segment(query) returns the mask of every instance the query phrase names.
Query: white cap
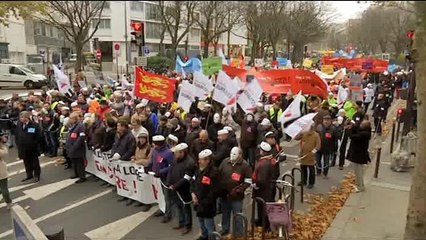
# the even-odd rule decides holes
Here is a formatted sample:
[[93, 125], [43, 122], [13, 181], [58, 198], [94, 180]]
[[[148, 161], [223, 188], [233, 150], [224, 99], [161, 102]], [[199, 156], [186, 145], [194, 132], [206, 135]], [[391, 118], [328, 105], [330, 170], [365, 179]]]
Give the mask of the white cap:
[[149, 135], [150, 134], [146, 131], [144, 131], [140, 132], [137, 136], [138, 138], [143, 137], [148, 137]]
[[216, 133], [219, 135], [229, 134], [228, 130], [224, 129], [220, 130]]
[[272, 150], [271, 145], [265, 142], [261, 142], [260, 145], [260, 147], [263, 151], [268, 152]]
[[346, 111], [342, 108], [343, 109], [339, 109], [338, 113], [346, 113]]
[[165, 140], [164, 136], [160, 135], [155, 135], [155, 137], [154, 135], [152, 139], [153, 141], [154, 142], [165, 141]]
[[228, 132], [232, 132], [233, 131], [232, 127], [228, 126], [224, 126], [223, 130], [224, 129], [228, 131]]
[[212, 105], [210, 104], [205, 104], [204, 107], [212, 107]]
[[170, 134], [166, 137], [169, 139], [177, 143], [178, 142], [179, 142], [178, 138], [175, 136], [171, 134]]
[[181, 143], [172, 148], [172, 151], [175, 152], [184, 150], [188, 148], [188, 145], [185, 143]]
[[204, 149], [206, 150], [202, 150], [198, 155], [198, 159], [199, 157], [200, 159], [208, 157], [212, 155], [213, 154], [211, 150], [209, 149]]
[[270, 131], [265, 134], [265, 138], [269, 136], [269, 135], [273, 135], [274, 133], [271, 131]]
[[62, 105], [66, 105], [65, 104], [63, 101], [59, 101], [58, 104]]
[[262, 126], [270, 126], [271, 124], [270, 120], [268, 118], [264, 118], [261, 123]]
[[146, 105], [144, 103], [140, 103], [136, 105], [136, 109], [145, 107]]
[[84, 87], [80, 90], [83, 91], [88, 91], [88, 88], [86, 87]]
[[78, 103], [74, 101], [74, 102], [71, 103], [71, 107], [74, 107], [78, 106]]
[[328, 93], [329, 96], [333, 96], [334, 94], [331, 92]]
[[256, 105], [258, 107], [263, 107], [263, 103], [259, 102], [257, 102]]
[[60, 109], [62, 110], [68, 110], [69, 112], [70, 108], [65, 106]]
[[171, 113], [170, 112], [166, 112], [165, 115], [168, 119], [171, 115]]
[[192, 118], [191, 122], [200, 122], [199, 119], [194, 117], [195, 118]]
[[388, 71], [384, 71], [383, 73], [384, 75], [388, 75], [390, 73]]
[[373, 86], [370, 82], [369, 84], [368, 82], [367, 87], [369, 87]]

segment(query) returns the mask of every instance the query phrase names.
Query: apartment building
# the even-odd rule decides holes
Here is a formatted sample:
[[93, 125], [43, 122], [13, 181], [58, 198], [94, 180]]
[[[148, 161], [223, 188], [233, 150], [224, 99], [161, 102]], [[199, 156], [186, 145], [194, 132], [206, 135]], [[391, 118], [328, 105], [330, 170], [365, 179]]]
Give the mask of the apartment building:
[[[93, 37], [90, 46], [92, 51], [96, 51], [95, 47], [100, 47], [102, 52], [103, 70], [116, 72], [117, 66], [120, 72], [125, 68], [127, 55], [129, 55], [130, 64], [135, 63], [138, 55], [138, 50], [135, 44], [130, 44], [131, 34], [130, 21], [136, 21], [144, 24], [146, 52], [149, 52], [148, 56], [156, 55], [159, 51], [162, 28], [161, 17], [157, 9], [156, 2], [152, 1], [107, 1], [102, 16], [99, 20], [93, 20], [92, 26], [95, 26], [96, 21], [100, 21], [97, 31]], [[197, 55], [202, 53], [201, 30], [194, 25], [187, 36], [179, 43], [178, 52], [184, 52], [187, 44], [187, 50], [193, 55]], [[231, 33], [230, 42], [230, 46], [234, 49], [243, 49], [248, 41]], [[224, 48], [225, 55], [227, 52], [227, 47], [228, 39], [226, 34], [222, 34], [219, 44]], [[170, 37], [166, 31], [163, 42], [165, 49], [169, 49], [171, 42]], [[240, 27], [232, 32], [237, 32], [242, 35], [246, 34], [245, 27]], [[127, 28], [128, 53], [126, 53], [126, 30]], [[115, 50], [115, 45], [119, 45], [119, 51]], [[99, 42], [98, 46], [94, 46], [94, 42]]]
[[7, 63], [26, 64], [26, 54], [27, 48], [25, 40], [25, 28], [23, 19], [18, 19], [12, 16], [8, 20], [8, 26], [0, 25], [0, 58], [3, 63]]

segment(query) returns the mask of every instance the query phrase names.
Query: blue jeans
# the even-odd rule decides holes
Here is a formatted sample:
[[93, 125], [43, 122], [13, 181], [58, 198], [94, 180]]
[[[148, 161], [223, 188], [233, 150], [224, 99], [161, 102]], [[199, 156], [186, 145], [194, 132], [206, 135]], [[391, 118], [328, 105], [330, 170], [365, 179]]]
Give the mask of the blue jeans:
[[319, 151], [316, 154], [317, 166], [316, 164], [317, 171], [317, 175], [321, 175], [322, 172], [326, 177], [328, 175], [329, 167], [330, 167], [330, 163], [333, 159], [334, 157], [333, 153], [323, 153]]
[[[230, 229], [231, 213], [235, 214], [238, 213], [242, 213], [243, 200], [222, 200], [222, 231], [230, 233], [229, 232]], [[243, 234], [243, 225], [242, 221], [239, 217], [235, 222], [234, 230], [235, 229], [236, 236], [242, 236]]]
[[198, 220], [199, 220], [199, 224], [201, 229], [201, 237], [207, 239], [210, 234], [215, 231], [215, 227], [214, 218], [203, 218], [199, 217]]
[[57, 154], [57, 148], [58, 148], [56, 132], [44, 132], [44, 136], [46, 144], [46, 152], [49, 154]]
[[175, 212], [179, 220], [179, 226], [184, 227], [192, 227], [192, 215], [191, 204], [184, 204], [180, 199], [177, 194], [176, 191], [170, 191], [171, 199], [171, 207]]

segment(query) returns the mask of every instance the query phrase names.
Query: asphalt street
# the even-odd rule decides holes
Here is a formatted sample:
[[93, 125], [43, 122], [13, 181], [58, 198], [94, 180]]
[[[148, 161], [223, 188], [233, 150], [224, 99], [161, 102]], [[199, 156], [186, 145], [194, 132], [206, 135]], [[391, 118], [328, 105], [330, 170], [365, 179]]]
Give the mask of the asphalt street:
[[[71, 170], [64, 170], [63, 166], [56, 163], [57, 158], [41, 157], [42, 173], [40, 183], [22, 183], [21, 179], [25, 177], [23, 162], [17, 160], [16, 148], [12, 148], [7, 159], [10, 176], [9, 185], [14, 202], [22, 206], [41, 229], [57, 226], [64, 227], [66, 239], [193, 239], [199, 236], [198, 222], [194, 215], [194, 225], [191, 234], [182, 237], [177, 230], [171, 229], [177, 223], [173, 221], [166, 224], [161, 223], [161, 218], [152, 217], [157, 207], [153, 207], [148, 213], [141, 212], [139, 207], [133, 206], [125, 206], [125, 202], [117, 202], [118, 197], [111, 187], [102, 187], [102, 180], [96, 180], [92, 177], [88, 177], [88, 181], [82, 184], [74, 184], [74, 180], [70, 180]], [[316, 186], [304, 193], [319, 193], [326, 194], [332, 186], [337, 186], [346, 170], [342, 171], [332, 167], [328, 180], [318, 177]], [[0, 207], [0, 239], [12, 239], [12, 235], [10, 213], [5, 209], [5, 205], [1, 200]], [[295, 155], [298, 151], [298, 142], [292, 142], [285, 149], [286, 154]], [[290, 162], [281, 166], [281, 175], [295, 166], [295, 162]], [[299, 194], [296, 198], [296, 210], [306, 210], [308, 206], [299, 202]], [[250, 218], [250, 201], [245, 201], [245, 214]], [[220, 224], [220, 215], [216, 219], [216, 224]], [[246, 195], [249, 200], [250, 195]]]

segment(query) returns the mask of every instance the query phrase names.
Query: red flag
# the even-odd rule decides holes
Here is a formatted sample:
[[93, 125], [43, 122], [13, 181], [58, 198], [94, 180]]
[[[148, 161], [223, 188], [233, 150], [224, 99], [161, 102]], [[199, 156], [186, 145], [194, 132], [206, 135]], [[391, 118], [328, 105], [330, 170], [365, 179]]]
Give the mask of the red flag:
[[143, 98], [160, 103], [168, 103], [173, 101], [173, 94], [175, 90], [175, 80], [159, 75], [149, 72], [145, 71], [138, 67], [135, 67], [135, 79], [134, 94], [136, 97]]

